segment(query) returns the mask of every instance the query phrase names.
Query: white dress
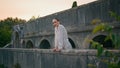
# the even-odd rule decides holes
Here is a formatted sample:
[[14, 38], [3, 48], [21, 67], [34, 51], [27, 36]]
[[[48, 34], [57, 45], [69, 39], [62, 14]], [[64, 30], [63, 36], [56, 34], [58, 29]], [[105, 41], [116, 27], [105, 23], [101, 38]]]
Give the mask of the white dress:
[[67, 32], [64, 26], [60, 24], [58, 27], [55, 27], [55, 47], [58, 47], [58, 49], [72, 49], [72, 47], [68, 39], [68, 37]]

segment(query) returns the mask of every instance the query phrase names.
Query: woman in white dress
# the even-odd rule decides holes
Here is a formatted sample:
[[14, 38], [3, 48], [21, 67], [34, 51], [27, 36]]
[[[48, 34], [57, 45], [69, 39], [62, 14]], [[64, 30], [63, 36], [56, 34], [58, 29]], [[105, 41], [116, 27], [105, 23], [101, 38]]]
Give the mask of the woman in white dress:
[[66, 30], [64, 26], [60, 24], [60, 21], [56, 18], [55, 18], [52, 20], [53, 24], [54, 28], [55, 26], [55, 48], [52, 50], [57, 51], [61, 51], [61, 49], [72, 49], [72, 47], [68, 39], [67, 31]]

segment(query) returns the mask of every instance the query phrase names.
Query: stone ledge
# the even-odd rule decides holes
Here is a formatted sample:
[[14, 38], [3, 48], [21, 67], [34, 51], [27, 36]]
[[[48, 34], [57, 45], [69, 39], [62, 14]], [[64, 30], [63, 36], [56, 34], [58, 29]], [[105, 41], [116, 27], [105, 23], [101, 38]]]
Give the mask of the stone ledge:
[[[37, 49], [33, 48], [35, 49], [31, 49], [17, 48], [0, 48], [1, 53], [2, 51], [6, 51], [10, 52], [10, 51], [18, 53], [30, 53], [35, 52], [45, 54], [60, 54], [64, 55], [62, 54], [67, 55], [84, 55], [82, 56], [87, 55], [94, 55], [94, 57], [97, 53], [97, 50], [93, 49], [75, 49], [67, 50], [63, 50], [60, 52], [53, 52], [53, 50], [51, 49]], [[107, 51], [113, 52], [117, 54], [118, 53], [120, 53], [120, 50], [109, 50]]]

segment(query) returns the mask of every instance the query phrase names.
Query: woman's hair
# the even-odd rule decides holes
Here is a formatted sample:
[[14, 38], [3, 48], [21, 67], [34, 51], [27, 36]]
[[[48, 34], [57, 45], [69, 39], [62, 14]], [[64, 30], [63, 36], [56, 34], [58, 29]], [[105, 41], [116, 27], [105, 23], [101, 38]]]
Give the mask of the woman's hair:
[[57, 18], [53, 18], [56, 19], [58, 21], [60, 20]]

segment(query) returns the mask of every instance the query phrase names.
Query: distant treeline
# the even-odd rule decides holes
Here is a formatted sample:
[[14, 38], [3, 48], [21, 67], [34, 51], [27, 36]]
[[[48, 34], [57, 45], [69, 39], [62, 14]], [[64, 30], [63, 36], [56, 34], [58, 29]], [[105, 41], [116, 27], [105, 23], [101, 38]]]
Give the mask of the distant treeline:
[[0, 20], [0, 47], [2, 47], [9, 43], [10, 43], [11, 40], [12, 28], [14, 25], [21, 24], [26, 22], [26, 20], [15, 18], [9, 17], [3, 20]]

